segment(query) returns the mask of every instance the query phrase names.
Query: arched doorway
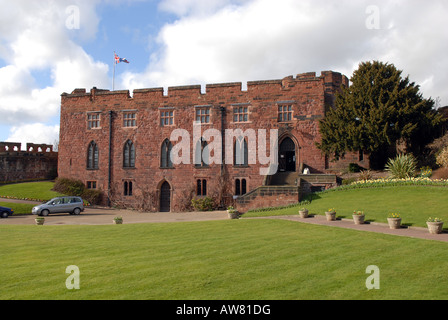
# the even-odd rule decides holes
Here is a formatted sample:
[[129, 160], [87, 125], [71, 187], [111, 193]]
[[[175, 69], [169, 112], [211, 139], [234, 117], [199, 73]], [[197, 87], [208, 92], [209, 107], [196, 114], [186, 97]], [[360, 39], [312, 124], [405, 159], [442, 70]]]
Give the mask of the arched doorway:
[[170, 212], [171, 206], [171, 188], [168, 182], [165, 181], [162, 185], [160, 191], [160, 211], [163, 212]]
[[291, 138], [287, 137], [281, 141], [279, 148], [279, 158], [278, 156], [279, 164], [279, 171], [283, 172], [287, 171], [292, 172], [296, 171], [296, 147], [294, 142]]

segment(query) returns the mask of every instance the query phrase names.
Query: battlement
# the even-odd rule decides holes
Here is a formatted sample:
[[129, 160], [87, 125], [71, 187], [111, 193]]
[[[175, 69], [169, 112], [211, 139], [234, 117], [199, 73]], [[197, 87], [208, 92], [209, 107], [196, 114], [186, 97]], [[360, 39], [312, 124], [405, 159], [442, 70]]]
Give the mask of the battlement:
[[165, 91], [163, 87], [135, 89], [131, 98], [130, 91], [128, 90], [111, 91], [106, 89], [98, 89], [94, 87], [88, 92], [83, 88], [78, 88], [69, 93], [62, 93], [62, 98], [88, 97], [92, 102], [97, 97], [113, 95], [115, 99], [121, 98], [125, 100], [135, 98], [154, 97], [172, 97], [190, 95], [202, 95], [224, 93], [231, 91], [237, 93], [241, 93], [255, 91], [262, 88], [269, 87], [279, 90], [290, 90], [295, 87], [298, 82], [315, 81], [323, 82], [326, 88], [334, 89], [343, 85], [348, 86], [348, 78], [340, 73], [332, 71], [322, 71], [320, 76], [316, 76], [316, 72], [310, 72], [299, 74], [295, 76], [288, 76], [282, 79], [250, 81], [247, 82], [247, 90], [243, 90], [243, 82], [238, 82], [206, 84], [204, 92], [201, 85], [194, 85], [174, 86], [168, 87]]
[[53, 145], [28, 143], [26, 145], [26, 149], [24, 152], [21, 148], [22, 144], [21, 143], [13, 142], [0, 142], [0, 152], [16, 152], [37, 153], [53, 153]]
[[15, 142], [0, 142], [0, 183], [5, 183], [30, 181], [50, 179], [54, 179], [57, 174], [57, 169], [58, 153], [53, 151], [53, 145], [43, 144], [26, 143], [26, 150], [21, 149], [22, 144]]

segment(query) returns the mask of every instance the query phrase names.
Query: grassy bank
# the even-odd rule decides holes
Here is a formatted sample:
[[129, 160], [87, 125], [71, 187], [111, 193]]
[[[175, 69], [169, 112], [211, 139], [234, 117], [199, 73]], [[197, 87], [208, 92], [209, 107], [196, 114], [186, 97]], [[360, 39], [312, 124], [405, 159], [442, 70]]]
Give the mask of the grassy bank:
[[[322, 214], [330, 208], [335, 208], [339, 218], [351, 218], [354, 210], [364, 211], [367, 221], [387, 222], [388, 213], [399, 213], [402, 218], [402, 223], [406, 225], [426, 227], [426, 221], [428, 217], [439, 217], [448, 223], [448, 188], [435, 186], [407, 186], [388, 186], [373, 188], [345, 189], [329, 192], [315, 194], [308, 199], [312, 202], [305, 205], [311, 214]], [[270, 211], [250, 212], [246, 213], [244, 217], [257, 216], [286, 215], [297, 214], [300, 206], [297, 206], [289, 208], [268, 210]]]
[[6, 198], [28, 200], [33, 200], [42, 202], [53, 198], [63, 195], [59, 193], [51, 190], [54, 186], [54, 182], [50, 181], [44, 181], [42, 182], [29, 182], [25, 183], [9, 184], [0, 186], [0, 198]]
[[[1, 185], [0, 188], [0, 198], [10, 199], [27, 200], [42, 202], [46, 201], [58, 196], [62, 196], [62, 194], [51, 190], [54, 186], [54, 182], [50, 181], [44, 181], [42, 182], [30, 182], [13, 184]], [[4, 200], [6, 201], [0, 202], [0, 206], [8, 207], [14, 209], [14, 215], [31, 214], [31, 211], [34, 205], [32, 204], [24, 204], [20, 203], [8, 202], [8, 200]]]

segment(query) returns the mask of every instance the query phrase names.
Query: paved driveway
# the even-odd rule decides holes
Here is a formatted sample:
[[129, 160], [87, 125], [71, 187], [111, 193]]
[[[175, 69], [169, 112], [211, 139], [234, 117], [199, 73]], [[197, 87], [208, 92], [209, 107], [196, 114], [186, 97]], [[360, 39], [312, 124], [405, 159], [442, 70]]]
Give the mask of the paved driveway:
[[[140, 212], [129, 210], [122, 210], [107, 208], [86, 208], [84, 212], [79, 215], [59, 214], [51, 214], [45, 218], [45, 225], [102, 225], [113, 224], [113, 218], [119, 216], [123, 217], [124, 224], [133, 223], [151, 223], [193, 221], [224, 220], [229, 219], [226, 211], [198, 212], [168, 213], [156, 212], [158, 213]], [[325, 216], [317, 215], [309, 218], [303, 219], [298, 216], [284, 216], [253, 218], [246, 219], [281, 219], [344, 228], [355, 229], [360, 231], [375, 232], [410, 237], [448, 242], [448, 232], [445, 231], [441, 234], [436, 235], [430, 234], [426, 228], [412, 227], [395, 230], [391, 230], [386, 223], [368, 223], [361, 225], [355, 225], [351, 219], [341, 219], [337, 221], [327, 222]], [[35, 224], [35, 215], [14, 215], [5, 219], [0, 219], [0, 225], [31, 225]], [[13, 200], [8, 199], [8, 202], [26, 202], [21, 200]]]
[[[113, 224], [113, 217], [122, 216], [124, 223], [138, 223], [161, 222], [199, 221], [214, 220], [223, 220], [228, 219], [227, 211], [199, 212], [175, 213], [146, 213], [127, 210], [122, 210], [106, 208], [87, 208], [80, 215], [60, 214], [51, 214], [45, 217], [45, 225], [98, 225]], [[4, 219], [0, 219], [0, 225], [28, 225], [35, 224], [35, 215], [14, 215]]]

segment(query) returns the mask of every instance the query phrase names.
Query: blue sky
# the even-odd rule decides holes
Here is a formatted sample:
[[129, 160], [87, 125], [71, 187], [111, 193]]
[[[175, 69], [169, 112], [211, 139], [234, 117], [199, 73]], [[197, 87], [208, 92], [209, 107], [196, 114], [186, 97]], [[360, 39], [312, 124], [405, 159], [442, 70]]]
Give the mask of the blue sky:
[[[161, 27], [175, 18], [172, 14], [166, 13], [158, 10], [158, 1], [143, 1], [132, 3], [121, 3], [113, 5], [102, 3], [97, 8], [97, 12], [101, 19], [95, 39], [88, 41], [83, 47], [95, 60], [106, 61], [108, 57], [111, 64], [113, 60], [113, 53], [115, 50], [120, 57], [127, 57], [132, 63], [125, 66], [120, 65], [116, 68], [124, 68], [131, 72], [137, 72], [146, 66], [152, 49], [156, 48], [155, 39]], [[112, 78], [112, 71], [110, 75]]]
[[272, 79], [313, 71], [319, 75], [322, 70], [340, 71], [349, 77], [361, 61], [374, 60], [392, 63], [413, 81], [420, 85], [424, 97], [436, 98], [440, 107], [448, 104], [448, 29], [445, 25], [448, 8], [447, 0], [392, 0], [388, 1], [372, 0], [106, 0], [18, 0], [12, 1], [0, 0], [0, 137], [0, 141], [52, 143], [58, 140], [60, 103], [60, 94], [78, 88], [97, 88], [112, 89], [113, 52], [129, 60], [130, 64], [120, 63], [116, 68], [115, 89], [132, 89], [140, 88]]

